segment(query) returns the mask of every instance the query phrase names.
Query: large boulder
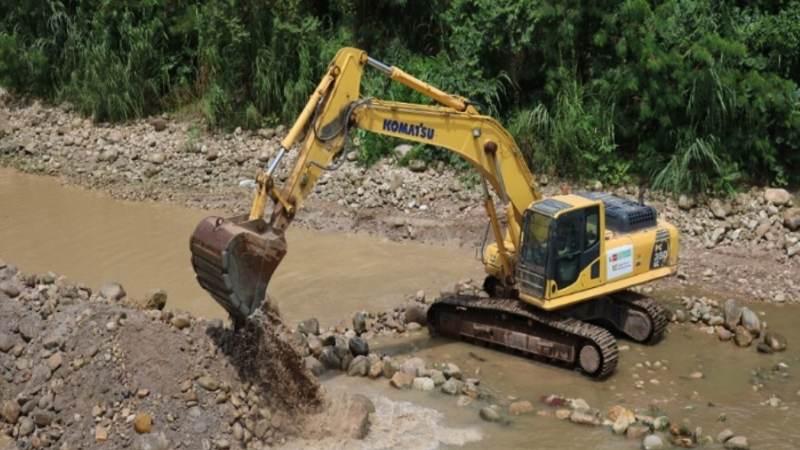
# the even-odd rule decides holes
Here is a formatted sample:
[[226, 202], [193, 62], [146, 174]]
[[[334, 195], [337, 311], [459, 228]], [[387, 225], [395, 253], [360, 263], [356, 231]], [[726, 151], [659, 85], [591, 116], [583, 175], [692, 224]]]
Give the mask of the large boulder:
[[788, 209], [784, 211], [783, 218], [783, 222], [785, 227], [793, 231], [800, 230], [800, 207], [794, 207]]
[[370, 423], [370, 414], [375, 412], [375, 407], [371, 400], [365, 396], [360, 394], [353, 394], [350, 398], [344, 418], [345, 420], [344, 429], [349, 437], [355, 439], [363, 439], [368, 434]]
[[734, 331], [741, 320], [742, 314], [742, 308], [739, 307], [734, 299], [729, 299], [724, 303], [723, 310], [723, 315], [725, 322], [725, 326], [730, 330]]
[[778, 206], [785, 205], [792, 201], [792, 196], [789, 192], [784, 189], [780, 188], [767, 188], [764, 193], [764, 199], [768, 202]]
[[761, 328], [761, 323], [758, 315], [747, 307], [742, 307], [742, 316], [741, 320], [742, 326], [754, 336], [758, 336], [760, 332]]
[[369, 368], [369, 361], [367, 357], [362, 355], [358, 355], [351, 361], [347, 370], [348, 376], [354, 376], [363, 377], [367, 375]]
[[350, 339], [348, 345], [350, 352], [355, 356], [361, 355], [365, 356], [369, 354], [369, 346], [367, 341], [361, 337], [356, 336], [351, 338]]
[[426, 308], [422, 305], [415, 302], [411, 302], [406, 305], [404, 318], [406, 323], [417, 323], [421, 325], [425, 325], [427, 318], [427, 313]]

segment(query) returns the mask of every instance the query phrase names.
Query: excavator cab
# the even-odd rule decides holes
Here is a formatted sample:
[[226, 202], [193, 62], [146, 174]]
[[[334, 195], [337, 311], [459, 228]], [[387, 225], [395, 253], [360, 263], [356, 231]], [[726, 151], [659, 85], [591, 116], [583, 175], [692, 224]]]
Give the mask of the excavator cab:
[[601, 211], [602, 205], [595, 202], [577, 207], [556, 198], [550, 198], [537, 203], [525, 213], [520, 257], [517, 269], [520, 292], [543, 300], [557, 296], [559, 292], [578, 283], [584, 288], [590, 287], [600, 281], [601, 230]]

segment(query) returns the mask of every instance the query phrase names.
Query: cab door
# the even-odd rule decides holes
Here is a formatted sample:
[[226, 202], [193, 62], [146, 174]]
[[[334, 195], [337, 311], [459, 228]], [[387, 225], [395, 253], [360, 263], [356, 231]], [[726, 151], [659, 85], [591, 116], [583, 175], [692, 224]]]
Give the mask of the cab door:
[[601, 246], [601, 212], [599, 204], [566, 212], [559, 215], [551, 227], [550, 242], [550, 252], [547, 269], [548, 287], [547, 298], [553, 298], [587, 289], [598, 285], [602, 283], [600, 262]]

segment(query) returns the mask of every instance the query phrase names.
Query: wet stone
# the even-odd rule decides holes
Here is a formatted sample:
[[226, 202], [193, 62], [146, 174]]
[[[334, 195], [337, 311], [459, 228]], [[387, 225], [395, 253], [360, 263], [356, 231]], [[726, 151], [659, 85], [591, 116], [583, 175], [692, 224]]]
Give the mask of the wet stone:
[[349, 365], [347, 372], [348, 376], [359, 376], [361, 377], [366, 376], [369, 368], [369, 361], [367, 357], [363, 355], [358, 355], [353, 359]]
[[498, 411], [492, 407], [489, 406], [481, 408], [479, 413], [480, 417], [484, 420], [490, 422], [496, 422], [500, 421], [501, 417]]
[[319, 335], [320, 331], [319, 321], [315, 318], [311, 318], [300, 322], [297, 327], [298, 331], [299, 331], [307, 335]]
[[366, 356], [369, 352], [369, 346], [366, 340], [358, 336], [349, 339], [348, 345], [350, 352], [355, 356], [359, 356], [361, 355]]

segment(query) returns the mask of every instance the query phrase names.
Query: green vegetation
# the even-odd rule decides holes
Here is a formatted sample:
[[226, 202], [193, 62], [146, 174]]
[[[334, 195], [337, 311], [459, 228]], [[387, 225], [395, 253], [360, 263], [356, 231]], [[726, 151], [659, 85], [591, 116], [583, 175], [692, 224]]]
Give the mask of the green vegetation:
[[[511, 129], [536, 172], [600, 179], [611, 184], [642, 178], [652, 180], [654, 187], [674, 191], [730, 191], [740, 183], [797, 184], [800, 177], [800, 1], [668, 0], [599, 0], [591, 2], [548, 0], [257, 0], [24, 0], [0, 3], [0, 84], [19, 92], [74, 104], [78, 109], [100, 121], [117, 121], [196, 104], [212, 128], [257, 127], [293, 119], [336, 50], [343, 45], [356, 46], [433, 84], [471, 99], [484, 113], [496, 116]], [[363, 82], [368, 95], [405, 101], [426, 101], [418, 95], [373, 73]], [[361, 160], [369, 164], [387, 153], [396, 142], [382, 137], [359, 134]], [[414, 157], [452, 161], [446, 153], [415, 147]]]

